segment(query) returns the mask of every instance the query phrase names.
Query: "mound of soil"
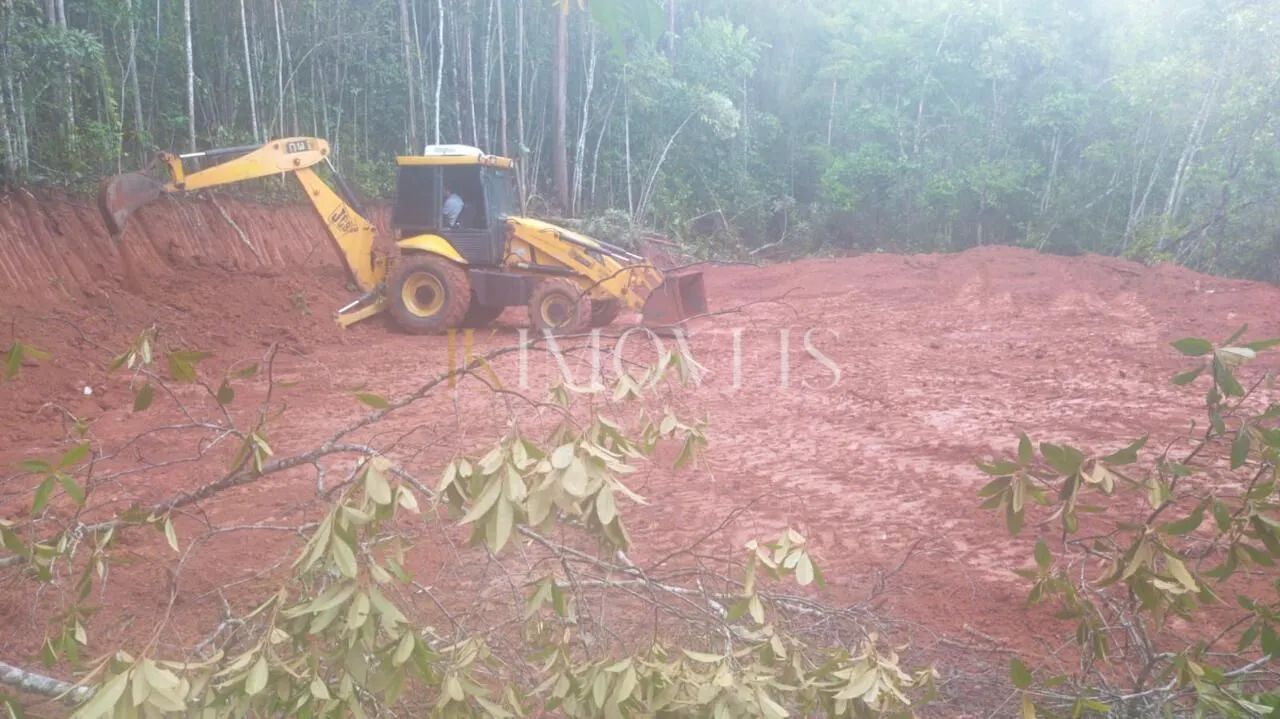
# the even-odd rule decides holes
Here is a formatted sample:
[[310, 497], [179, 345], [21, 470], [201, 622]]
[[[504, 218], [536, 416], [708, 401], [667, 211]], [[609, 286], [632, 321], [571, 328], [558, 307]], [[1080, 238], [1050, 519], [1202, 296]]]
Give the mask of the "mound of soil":
[[[1065, 258], [1005, 247], [985, 247], [954, 255], [869, 255], [755, 267], [707, 267], [706, 282], [713, 315], [695, 324], [688, 347], [706, 370], [702, 385], [681, 398], [687, 414], [710, 417], [711, 444], [702, 467], [678, 472], [656, 466], [639, 477], [636, 489], [653, 504], [628, 510], [639, 559], [658, 557], [704, 536], [737, 509], [739, 520], [707, 540], [705, 553], [737, 552], [743, 542], [791, 525], [809, 536], [830, 584], [826, 597], [835, 603], [875, 597], [876, 606], [974, 698], [1001, 690], [1005, 672], [970, 669], [1005, 665], [1010, 648], [1034, 659], [1063, 628], [1022, 606], [1025, 589], [1008, 570], [1028, 563], [1037, 527], [1010, 540], [998, 517], [978, 509], [974, 493], [985, 482], [972, 460], [1013, 448], [1018, 432], [1103, 450], [1150, 433], [1153, 445], [1183, 440], [1203, 401], [1198, 390], [1172, 387], [1168, 380], [1184, 364], [1167, 343], [1188, 334], [1220, 339], [1247, 321], [1251, 337], [1280, 336], [1280, 288], [1094, 256]], [[52, 360], [24, 368], [19, 382], [0, 384], [0, 466], [65, 445], [57, 407], [92, 420], [94, 442], [115, 447], [144, 427], [132, 414], [128, 377], [107, 374], [104, 363], [142, 329], [155, 325], [169, 346], [213, 351], [215, 368], [260, 357], [269, 344], [284, 348], [277, 369], [289, 412], [274, 431], [279, 452], [302, 449], [362, 412], [349, 393], [357, 386], [392, 396], [444, 368], [448, 355], [443, 338], [404, 336], [374, 320], [344, 332], [330, 321], [333, 310], [352, 296], [326, 247], [311, 248], [325, 239], [304, 208], [270, 209], [222, 203], [260, 253], [251, 252], [217, 209], [204, 205], [158, 208], [139, 223], [142, 288], [127, 289], [117, 252], [93, 234], [87, 206], [9, 196], [0, 210], [0, 319], [13, 335], [53, 353]], [[188, 559], [190, 637], [201, 636], [218, 610], [214, 587], [253, 576], [293, 544], [287, 536], [240, 534]], [[503, 430], [492, 396], [442, 394], [406, 421], [427, 433], [413, 462], [426, 477], [457, 451], [471, 451]], [[246, 523], [274, 518], [312, 494], [310, 477], [227, 491], [204, 511]], [[144, 624], [167, 591], [153, 564], [117, 568], [116, 587], [104, 597], [106, 617], [128, 614]], [[0, 594], [0, 626], [31, 628], [0, 636], [0, 657], [31, 656], [39, 641], [39, 616], [20, 596]], [[512, 311], [477, 342], [480, 348], [512, 344], [523, 313]], [[131, 496], [160, 499], [201, 480], [174, 473], [168, 486], [120, 487]], [[100, 642], [127, 640], [137, 633], [103, 622]], [[12, 483], [0, 485], [0, 508], [8, 513], [19, 497]], [[552, 366], [533, 371], [535, 396], [556, 377]], [[502, 361], [494, 371], [514, 383], [516, 366]], [[207, 231], [192, 231], [184, 220], [195, 211]], [[1280, 401], [1275, 390], [1263, 389], [1264, 401]]]

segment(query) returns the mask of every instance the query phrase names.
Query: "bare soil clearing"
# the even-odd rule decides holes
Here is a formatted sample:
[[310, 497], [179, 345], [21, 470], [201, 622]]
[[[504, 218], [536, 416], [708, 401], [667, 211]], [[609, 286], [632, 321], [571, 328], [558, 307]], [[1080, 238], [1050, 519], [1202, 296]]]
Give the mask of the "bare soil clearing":
[[[939, 662], [953, 694], [973, 696], [1004, 686], [1005, 648], [1048, 661], [1045, 642], [1062, 633], [1044, 612], [1023, 609], [1024, 590], [1009, 570], [1028, 563], [1036, 527], [1012, 542], [996, 516], [978, 509], [975, 492], [985, 481], [971, 460], [1012, 448], [1019, 430], [1036, 438], [1110, 450], [1148, 432], [1160, 445], [1184, 437], [1201, 404], [1200, 392], [1172, 387], [1168, 380], [1183, 364], [1167, 343], [1188, 334], [1220, 339], [1247, 321], [1251, 336], [1280, 336], [1280, 288], [1092, 256], [1063, 258], [1003, 247], [985, 247], [953, 255], [870, 255], [753, 267], [709, 267], [705, 278], [714, 316], [695, 322], [688, 347], [709, 373], [683, 399], [685, 414], [709, 415], [711, 443], [704, 468], [674, 472], [655, 464], [633, 484], [652, 504], [628, 509], [639, 559], [659, 557], [709, 532], [734, 510], [743, 510], [733, 526], [711, 538], [706, 553], [736, 552], [744, 541], [791, 525], [809, 536], [830, 584], [822, 596], [834, 604], [863, 599], [887, 576], [879, 610], [921, 656]], [[356, 387], [394, 397], [448, 366], [445, 339], [405, 336], [378, 319], [344, 332], [330, 322], [330, 313], [349, 296], [327, 247], [306, 254], [315, 232], [296, 208], [268, 211], [232, 206], [255, 243], [283, 246], [264, 262], [224, 228], [218, 241], [204, 240], [214, 260], [197, 263], [184, 253], [152, 257], [138, 291], [124, 290], [111, 248], [99, 248], [50, 294], [31, 282], [0, 284], [0, 325], [54, 355], [0, 388], [0, 467], [66, 446], [61, 409], [91, 420], [95, 446], [114, 448], [156, 421], [133, 413], [127, 375], [106, 373], [106, 362], [143, 328], [155, 324], [169, 344], [216, 353], [204, 370], [260, 360], [268, 345], [279, 342], [274, 389], [289, 408], [270, 435], [278, 455], [306, 449], [368, 410], [351, 398]], [[200, 641], [216, 624], [224, 585], [252, 600], [269, 585], [261, 572], [291, 557], [296, 536], [268, 529], [221, 534], [186, 559], [178, 623], [165, 644]], [[474, 382], [432, 398], [386, 429], [416, 432], [410, 469], [432, 480], [447, 457], [485, 445], [501, 431], [501, 401]], [[169, 601], [171, 554], [159, 535], [138, 537], [108, 583], [92, 630], [97, 647], [146, 636]], [[295, 523], [297, 508], [315, 497], [315, 474], [302, 470], [224, 493], [179, 521], [180, 536], [201, 526]], [[14, 586], [0, 588], [0, 656], [13, 662], [35, 655], [44, 617]], [[124, 476], [101, 490], [120, 503], [159, 500], [209, 481], [224, 464], [214, 463], [205, 476], [186, 468], [142, 487]], [[36, 254], [60, 268], [62, 234], [36, 233], [0, 211], [0, 261]], [[180, 456], [192, 450], [152, 436], [102, 469], [116, 471]], [[525, 313], [509, 309], [492, 332], [476, 334], [477, 351], [516, 343]], [[540, 395], [557, 373], [547, 358], [531, 355], [528, 394]], [[25, 484], [13, 478], [0, 483], [0, 517], [20, 511]], [[82, 232], [92, 233], [80, 210], [41, 212]], [[518, 385], [519, 365], [512, 356], [494, 364], [505, 384]], [[241, 389], [246, 412], [266, 389], [261, 377]], [[148, 232], [178, 232], [175, 216], [152, 218]], [[645, 335], [632, 333], [627, 354], [642, 353]], [[450, 580], [436, 565], [423, 568], [440, 587]], [[585, 381], [588, 366], [570, 366]]]

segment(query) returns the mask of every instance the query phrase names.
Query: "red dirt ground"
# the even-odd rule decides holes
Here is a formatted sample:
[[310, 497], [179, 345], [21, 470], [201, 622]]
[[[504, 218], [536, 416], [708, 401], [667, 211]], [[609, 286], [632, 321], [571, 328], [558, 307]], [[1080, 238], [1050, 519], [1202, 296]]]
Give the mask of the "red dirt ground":
[[[653, 504], [629, 509], [631, 532], [642, 558], [682, 546], [745, 507], [736, 524], [710, 541], [713, 549], [735, 552], [744, 540], [793, 526], [808, 536], [830, 584], [823, 597], [835, 603], [864, 599], [884, 573], [893, 573], [877, 608], [920, 655], [940, 663], [946, 693], [1000, 701], [1007, 648], [1051, 665], [1044, 645], [1063, 628], [1021, 606], [1026, 591], [1009, 569], [1027, 564], [1036, 527], [1010, 541], [998, 517], [978, 509], [974, 493], [985, 481], [971, 460], [1012, 448], [1018, 433], [1100, 449], [1117, 447], [1145, 433], [1160, 445], [1187, 436], [1187, 419], [1199, 416], [1201, 393], [1172, 387], [1167, 380], [1182, 364], [1167, 342], [1191, 334], [1220, 339], [1247, 321], [1253, 337], [1280, 336], [1280, 288], [1093, 256], [1063, 258], [1000, 246], [949, 255], [869, 255], [772, 265], [707, 267], [707, 290], [715, 315], [694, 324], [689, 348], [710, 373], [683, 399], [688, 413], [709, 415], [711, 443], [703, 469], [675, 472], [653, 467], [634, 486]], [[0, 285], [0, 327], [52, 353], [54, 359], [24, 369], [18, 382], [0, 385], [0, 466], [67, 446], [58, 407], [91, 420], [95, 449], [114, 449], [149, 423], [132, 412], [127, 376], [106, 373], [106, 361], [147, 325], [157, 325], [166, 344], [216, 352], [204, 370], [260, 359], [269, 343], [281, 342], [274, 379], [293, 384], [275, 389], [289, 410], [270, 436], [278, 454], [304, 449], [364, 412], [350, 396], [356, 386], [391, 396], [408, 390], [447, 364], [443, 338], [402, 336], [377, 319], [342, 332], [328, 318], [350, 296], [325, 247], [303, 262], [300, 241], [283, 233], [309, 227], [290, 207], [279, 227], [241, 219], [254, 241], [286, 243], [279, 262], [196, 263], [169, 256], [137, 293], [124, 290], [109, 249], [83, 268], [80, 284], [52, 298], [26, 287]], [[292, 550], [287, 533], [229, 533], [190, 557], [178, 612], [192, 618], [164, 640], [178, 646], [204, 638], [217, 620], [217, 586], [247, 582]], [[429, 478], [457, 451], [473, 451], [500, 432], [498, 401], [475, 387], [428, 401], [394, 427], [420, 431], [420, 451], [407, 466]], [[92, 630], [100, 643], [144, 637], [168, 599], [168, 570], [154, 561], [118, 566]], [[177, 525], [181, 536], [200, 519], [222, 524], [283, 521], [314, 495], [314, 475], [299, 471], [225, 493]], [[0, 586], [0, 659], [28, 665], [39, 643], [41, 612], [11, 587]], [[161, 500], [210, 478], [185, 470], [144, 486], [124, 478], [103, 489], [116, 502]], [[152, 437], [111, 462], [106, 472], [180, 456], [189, 450]], [[478, 348], [512, 344], [524, 313], [511, 309]], [[15, 514], [25, 485], [0, 478], [0, 517]], [[0, 251], [31, 242], [13, 212]], [[164, 554], [162, 538], [130, 543], [140, 559]], [[551, 368], [534, 356], [531, 395], [546, 386]], [[839, 368], [839, 378], [804, 349], [808, 329], [814, 347]], [[788, 385], [782, 385], [781, 334], [789, 330]], [[734, 335], [741, 331], [740, 386], [734, 386]], [[241, 390], [246, 398], [260, 397], [264, 382], [256, 379]], [[517, 377], [513, 361], [495, 365], [509, 384]], [[69, 211], [87, 228], [83, 207]], [[1003, 645], [987, 652], [991, 636]]]

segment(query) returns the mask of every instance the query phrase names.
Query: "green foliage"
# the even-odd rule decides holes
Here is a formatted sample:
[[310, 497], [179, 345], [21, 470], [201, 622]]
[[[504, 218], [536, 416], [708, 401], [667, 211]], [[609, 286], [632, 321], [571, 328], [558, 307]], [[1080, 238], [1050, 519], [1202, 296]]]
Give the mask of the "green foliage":
[[[792, 631], [792, 614], [824, 612], [816, 601], [799, 602], [774, 588], [784, 583], [821, 587], [825, 582], [804, 536], [787, 528], [772, 540], [747, 542], [742, 562], [724, 562], [739, 578], [705, 577], [728, 589], [672, 584], [647, 576], [626, 558], [625, 513], [645, 501], [624, 483], [664, 444], [678, 447], [674, 464], [695, 467], [707, 440], [704, 421], [683, 421], [663, 399], [663, 391], [692, 381], [695, 368], [683, 356], [669, 352], [637, 377], [622, 375], [609, 387], [552, 387], [549, 403], [561, 419], [535, 436], [516, 425], [485, 453], [448, 462], [434, 491], [374, 448], [327, 443], [301, 456], [316, 464], [327, 453], [357, 453], [349, 479], [326, 494], [320, 519], [307, 525], [293, 562], [235, 623], [236, 631], [184, 659], [165, 658], [171, 647], [153, 639], [138, 649], [119, 647], [87, 660], [95, 583], [108, 575], [123, 535], [147, 526], [159, 533], [181, 563], [213, 535], [187, 536], [174, 522], [185, 502], [295, 466], [299, 455], [279, 457], [266, 441], [267, 422], [280, 416], [264, 407], [246, 427], [238, 427], [225, 407], [235, 400], [234, 385], [257, 374], [257, 363], [213, 375], [202, 370], [206, 352], [168, 349], [153, 327], [140, 334], [110, 365], [134, 373], [136, 412], [149, 411], [154, 395], [167, 397], [198, 427], [193, 408], [181, 404], [181, 385], [205, 389], [208, 408], [228, 423], [210, 425], [240, 442], [226, 474], [191, 494], [100, 516], [110, 504], [88, 504], [97, 483], [93, 442], [79, 440], [52, 457], [23, 459], [18, 468], [31, 480], [30, 513], [18, 521], [0, 520], [4, 559], [20, 559], [17, 571], [43, 587], [74, 587], [54, 616], [40, 654], [45, 664], [82, 670], [78, 685], [89, 688], [71, 716], [78, 719], [183, 713], [214, 717], [255, 715], [364, 716], [391, 712], [436, 717], [516, 717], [548, 712], [567, 717], [781, 717], [820, 714], [832, 717], [908, 717], [935, 694], [933, 669], [908, 670], [891, 644], [859, 627], [853, 644], [829, 646], [824, 636]], [[498, 633], [435, 629], [414, 604], [413, 595], [429, 592], [407, 570], [423, 526], [470, 527], [477, 551], [494, 563], [544, 552], [541, 573], [528, 576], [526, 598], [515, 597], [510, 644]], [[683, 630], [597, 647], [586, 636], [616, 631], [595, 614], [592, 585], [610, 601], [627, 602], [642, 588], [705, 607]], [[369, 425], [422, 397], [423, 391], [393, 400], [362, 391], [355, 398], [372, 409]], [[48, 509], [55, 505], [100, 514], [91, 525]], [[608, 403], [628, 420], [610, 420], [595, 402]], [[591, 403], [584, 420], [573, 411], [583, 399]], [[465, 573], [468, 559], [457, 555], [457, 570]], [[516, 588], [514, 574], [497, 581]]]
[[48, 359], [50, 354], [32, 345], [14, 339], [4, 353], [5, 360], [3, 372], [0, 376], [0, 382], [14, 380], [18, 375], [24, 363], [35, 362]]
[[[1231, 581], [1248, 567], [1272, 568], [1280, 557], [1280, 516], [1275, 495], [1280, 469], [1280, 407], [1249, 402], [1260, 382], [1245, 386], [1237, 375], [1241, 367], [1280, 340], [1245, 341], [1243, 327], [1219, 343], [1194, 337], [1176, 340], [1171, 347], [1198, 365], [1173, 377], [1174, 385], [1205, 384], [1206, 424], [1181, 450], [1172, 442], [1152, 452], [1145, 436], [1118, 450], [1098, 454], [1072, 445], [1043, 442], [1037, 448], [1024, 433], [1012, 457], [978, 462], [978, 469], [994, 478], [979, 491], [985, 508], [1003, 513], [1010, 533], [1019, 535], [1030, 520], [1037, 528], [1033, 568], [1015, 570], [1030, 583], [1028, 604], [1055, 604], [1058, 617], [1076, 622], [1074, 640], [1083, 660], [1077, 673], [1043, 678], [1036, 685], [1027, 666], [1015, 659], [1010, 678], [1034, 713], [1033, 698], [1056, 711], [1133, 711], [1180, 707], [1215, 715], [1241, 717], [1269, 714], [1275, 681], [1251, 670], [1280, 655], [1280, 587]], [[1223, 604], [1230, 591], [1244, 613], [1233, 620], [1205, 614], [1206, 607]], [[1110, 683], [1114, 667], [1133, 669], [1133, 684], [1117, 687]], [[1198, 629], [1180, 634], [1166, 633], [1170, 616], [1191, 622]], [[1061, 707], [1062, 689], [1050, 689], [1066, 682], [1075, 694], [1074, 705]], [[1217, 645], [1231, 641], [1232, 651], [1224, 654]]]
[[[412, 4], [406, 47], [396, 0], [313, 0], [276, 4], [245, 0], [251, 66], [245, 67], [240, 17], [215, 3], [193, 3], [195, 121], [198, 145], [250, 144], [259, 135], [317, 134], [330, 140], [337, 163], [364, 195], [386, 199], [394, 191], [395, 157], [434, 137], [497, 151], [504, 135], [537, 211], [551, 192], [555, 125], [548, 111], [558, 14], [569, 9], [567, 148], [577, 212], [588, 217], [623, 211], [629, 227], [648, 226], [689, 240], [702, 255], [736, 254], [768, 243], [793, 254], [875, 248], [927, 252], [1006, 242], [1064, 253], [1103, 252], [1147, 262], [1178, 261], [1211, 272], [1280, 279], [1280, 211], [1271, 200], [1280, 190], [1280, 94], [1270, 79], [1280, 73], [1280, 34], [1266, 3], [1215, 4], [1206, 0], [1161, 0], [1145, 5], [1019, 0], [1000, 3], [821, 0], [797, 5], [751, 0], [665, 4], [659, 0], [529, 3], [501, 7], [502, 47], [497, 43], [498, 7], [472, 0], [445, 0], [443, 29], [432, 4]], [[0, 6], [1, 45], [0, 120], [9, 133], [0, 150], [6, 180], [90, 187], [99, 176], [141, 165], [152, 150], [186, 146], [185, 43], [180, 3], [111, 3], [70, 0], [67, 25], [47, 20], [41, 2], [18, 0]], [[299, 199], [276, 180], [243, 188], [252, 198]], [[688, 224], [712, 212], [727, 218], [724, 227], [708, 233]], [[439, 77], [435, 37], [464, 38], [448, 47]], [[259, 128], [251, 127], [250, 74]]]

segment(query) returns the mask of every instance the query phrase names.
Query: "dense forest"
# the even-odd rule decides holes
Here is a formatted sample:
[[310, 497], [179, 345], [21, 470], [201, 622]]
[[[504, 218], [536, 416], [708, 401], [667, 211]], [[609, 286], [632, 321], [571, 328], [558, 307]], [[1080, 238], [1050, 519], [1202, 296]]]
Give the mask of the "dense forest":
[[1280, 280], [1280, 5], [1271, 0], [699, 0], [156, 0], [0, 0], [0, 168], [6, 183], [88, 187], [102, 175], [137, 168], [153, 150], [238, 145], [289, 134], [329, 138], [341, 168], [370, 196], [393, 191], [392, 156], [432, 142], [466, 143], [518, 158], [532, 212], [655, 226], [708, 250], [743, 251], [767, 245], [791, 252], [953, 250], [992, 242], [1060, 252], [1100, 252], [1178, 261], [1209, 271]]

